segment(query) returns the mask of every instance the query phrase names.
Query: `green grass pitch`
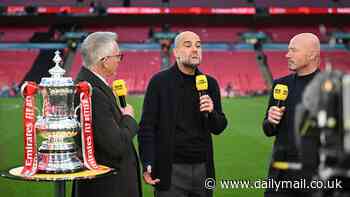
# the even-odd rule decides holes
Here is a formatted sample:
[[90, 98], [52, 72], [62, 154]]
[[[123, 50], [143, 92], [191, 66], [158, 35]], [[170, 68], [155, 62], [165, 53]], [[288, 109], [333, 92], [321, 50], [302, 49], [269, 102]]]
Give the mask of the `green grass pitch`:
[[[242, 180], [255, 180], [262, 179], [266, 176], [271, 150], [272, 138], [265, 137], [261, 128], [261, 123], [267, 103], [267, 97], [251, 97], [247, 98], [238, 98], [222, 99], [223, 108], [229, 123], [224, 133], [218, 136], [213, 136], [214, 142], [214, 151], [217, 179], [219, 181], [225, 179]], [[22, 117], [22, 98], [0, 98], [0, 170], [4, 170], [16, 166], [22, 165], [23, 155], [23, 140]], [[54, 184], [46, 182], [27, 182], [11, 180], [0, 177], [0, 197], [45, 197], [54, 195]], [[263, 195], [263, 189], [221, 189], [219, 182], [214, 197], [257, 197]], [[135, 107], [136, 120], [139, 120], [143, 101], [143, 97], [139, 96], [129, 96], [126, 101]], [[143, 184], [144, 192], [144, 197], [152, 197], [152, 187], [144, 184]], [[70, 196], [71, 183], [67, 183], [67, 197]]]

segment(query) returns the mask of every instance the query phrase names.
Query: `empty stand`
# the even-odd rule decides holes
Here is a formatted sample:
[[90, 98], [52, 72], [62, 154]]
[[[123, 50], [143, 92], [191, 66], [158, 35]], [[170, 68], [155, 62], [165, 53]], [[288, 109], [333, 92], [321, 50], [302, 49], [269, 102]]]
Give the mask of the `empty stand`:
[[[259, 27], [233, 26], [171, 26], [171, 31], [177, 32], [188, 31], [196, 32], [200, 37], [203, 42], [230, 42], [228, 43], [240, 42], [240, 34], [249, 31], [261, 31], [267, 33], [272, 38], [272, 42], [288, 43], [293, 36], [299, 33], [306, 32], [317, 34], [322, 42], [327, 42], [328, 38], [320, 34], [318, 26], [273, 26]], [[127, 42], [142, 43], [148, 41], [149, 26], [84, 26], [81, 30], [86, 32], [105, 31], [117, 32], [119, 42]], [[0, 42], [28, 42], [35, 32], [47, 32], [49, 28], [48, 26], [29, 27], [16, 27], [0, 26]], [[332, 27], [327, 27], [327, 32], [331, 32], [336, 28]], [[348, 27], [341, 27], [346, 31], [350, 31]], [[156, 27], [155, 30], [160, 31], [161, 27]]]
[[204, 72], [209, 74], [213, 76], [218, 80], [220, 88], [222, 93], [224, 92], [226, 86], [231, 83], [236, 94], [241, 95], [245, 95], [250, 93], [262, 91], [266, 90], [266, 84], [262, 76], [256, 61], [255, 52], [241, 51], [239, 52], [203, 52], [203, 62], [200, 67]]
[[197, 27], [175, 26], [170, 29], [173, 31], [179, 32], [186, 31], [192, 31], [198, 34], [202, 41], [203, 42], [229, 42], [233, 43], [234, 42], [238, 42], [240, 38], [239, 37], [239, 33], [241, 33], [246, 31], [249, 29], [246, 27], [237, 26], [227, 27], [210, 27], [206, 26], [198, 27]]
[[129, 26], [122, 27], [106, 26], [88, 26], [90, 27], [85, 27], [84, 26], [83, 31], [91, 32], [100, 31], [109, 31], [114, 32], [118, 34], [118, 41], [121, 42], [143, 42], [147, 41], [149, 28], [148, 26], [135, 26], [137, 27]]
[[[174, 25], [176, 26], [171, 26], [171, 31], [176, 32], [188, 31], [192, 31], [198, 34], [203, 42], [240, 42], [240, 34], [244, 32], [251, 31], [261, 31], [267, 33], [271, 38], [273, 42], [288, 43], [291, 38], [295, 35], [300, 33], [307, 32], [314, 33], [320, 38], [321, 42], [328, 42], [328, 38], [327, 35], [321, 35], [318, 25], [312, 26], [266, 26], [258, 27], [250, 26], [252, 27], [242, 26], [178, 26]], [[116, 27], [110, 26], [89, 26], [82, 29], [85, 31], [91, 32], [98, 31], [110, 31], [118, 33], [120, 42], [144, 42], [148, 40], [148, 36], [149, 26], [136, 26]], [[335, 30], [335, 27], [328, 26], [325, 30], [329, 33]], [[161, 31], [161, 27], [156, 27], [154, 31]], [[349, 27], [341, 27], [346, 31], [350, 31]]]
[[326, 62], [329, 62], [333, 68], [340, 70], [347, 73], [350, 73], [350, 52], [348, 51], [323, 51], [321, 54], [321, 64], [322, 68], [324, 68], [326, 64]]
[[8, 27], [0, 26], [0, 32], [2, 32], [1, 36], [0, 37], [0, 42], [28, 42], [35, 32], [46, 32], [48, 31], [48, 27], [44, 26], [34, 27]]
[[[157, 72], [159, 72], [160, 66], [160, 53], [157, 51], [123, 51], [124, 59], [120, 64], [117, 71], [117, 76], [110, 77], [108, 80], [110, 84], [113, 80], [120, 79], [124, 79], [127, 84], [129, 92], [137, 92], [139, 93], [144, 92], [151, 77]], [[82, 64], [82, 58], [79, 52], [76, 57], [72, 66], [71, 75], [74, 79], [76, 77]]]
[[276, 79], [286, 75], [290, 74], [288, 67], [287, 58], [286, 60], [285, 56], [287, 52], [285, 51], [266, 51], [264, 52], [267, 58], [267, 62], [272, 75], [273, 79]]
[[259, 27], [255, 30], [264, 32], [271, 36], [272, 42], [286, 42], [288, 43], [291, 38], [297, 34], [305, 32], [308, 32], [316, 34], [320, 39], [323, 43], [324, 42], [328, 40], [328, 38], [320, 34], [318, 26], [274, 26], [270, 27]]
[[17, 84], [21, 82], [27, 72], [28, 72], [32, 65], [39, 52], [38, 50], [26, 50], [6, 51], [0, 50], [0, 81], [5, 84], [9, 85], [15, 83]]
[[[238, 42], [240, 38], [239, 39], [239, 34], [248, 30], [248, 28], [239, 26], [225, 27], [218, 27], [198, 26], [194, 27], [178, 26], [172, 26], [170, 31], [177, 32], [188, 31], [192, 31], [198, 34], [203, 42]], [[91, 26], [87, 27], [83, 27], [83, 31], [91, 32], [100, 31], [109, 31], [118, 33], [118, 38], [119, 42], [144, 42], [148, 40], [148, 36], [149, 26], [132, 26], [120, 27], [114, 26], [116, 27], [110, 26]], [[160, 26], [155, 28], [157, 32], [161, 30]]]
[[[346, 51], [322, 51], [321, 54], [321, 69], [323, 70], [327, 61], [329, 61], [334, 69], [338, 69], [343, 71], [344, 72], [350, 73], [350, 52]], [[274, 79], [276, 79], [289, 74], [291, 73], [288, 69], [288, 65], [287, 60], [285, 57], [286, 51], [267, 51], [263, 52], [267, 55], [268, 60], [268, 64], [271, 71]]]
[[[225, 88], [230, 82], [238, 94], [243, 95], [255, 92], [266, 90], [266, 85], [261, 75], [255, 59], [255, 52], [203, 52], [203, 62], [200, 68], [203, 72], [207, 73], [213, 76], [217, 79], [222, 92], [224, 92]], [[117, 78], [126, 80], [128, 87], [131, 92], [144, 92], [150, 79], [155, 73], [159, 72], [160, 64], [160, 55], [158, 51], [125, 51], [125, 60], [119, 65], [117, 77], [112, 77], [109, 81], [113, 80]], [[73, 65], [71, 75], [75, 78], [82, 62], [80, 55], [77, 55]]]
[[[241, 51], [237, 52], [225, 51], [207, 51], [203, 53], [203, 61], [200, 67], [202, 71], [215, 77], [218, 81], [222, 94], [226, 86], [231, 82], [236, 94], [243, 95], [266, 90], [266, 84], [262, 76], [256, 61], [255, 53], [250, 51]], [[124, 51], [125, 58], [118, 68], [118, 75], [110, 78], [109, 82], [118, 78], [126, 80], [130, 92], [144, 92], [150, 79], [155, 73], [159, 72], [160, 66], [160, 56], [159, 51]], [[19, 83], [23, 78], [26, 73], [31, 67], [38, 54], [37, 50], [18, 50], [14, 51], [0, 51], [0, 57], [2, 60], [0, 64], [0, 80], [2, 84], [6, 84]], [[350, 52], [344, 51], [323, 51], [321, 54], [321, 67], [324, 68], [325, 62], [329, 61], [334, 68], [350, 73]], [[272, 73], [274, 79], [290, 74], [288, 69], [287, 62], [285, 57], [286, 51], [265, 51], [269, 67]], [[82, 64], [82, 59], [80, 53], [77, 53], [72, 68], [70, 76], [75, 78]]]

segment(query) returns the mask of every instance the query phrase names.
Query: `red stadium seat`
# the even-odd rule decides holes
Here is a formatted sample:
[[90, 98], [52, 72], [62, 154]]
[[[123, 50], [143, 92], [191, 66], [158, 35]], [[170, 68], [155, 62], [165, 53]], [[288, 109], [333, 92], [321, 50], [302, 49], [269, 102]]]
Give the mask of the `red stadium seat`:
[[28, 27], [14, 27], [0, 26], [0, 32], [3, 32], [3, 34], [4, 35], [0, 36], [0, 42], [28, 42], [35, 32], [47, 32], [49, 28], [48, 26]]
[[[192, 27], [194, 26], [189, 27], [183, 26], [171, 26], [171, 31], [176, 32], [188, 31], [192, 31], [198, 34], [203, 42], [235, 42], [239, 41], [239, 33], [244, 32], [248, 30], [248, 28], [242, 26], [222, 27], [216, 27], [200, 26]], [[143, 42], [147, 41], [149, 28], [148, 26], [135, 26], [127, 27], [129, 26], [124, 27], [102, 26], [90, 26], [82, 28], [85, 31], [91, 32], [100, 31], [109, 31], [116, 32], [119, 36], [119, 42]], [[159, 31], [162, 29], [158, 26], [155, 31]]]
[[0, 50], [0, 82], [4, 84], [10, 85], [14, 83], [18, 84], [22, 81], [24, 77], [31, 67], [39, 52], [38, 50], [22, 50], [6, 51]]
[[288, 67], [287, 59], [285, 58], [286, 52], [287, 51], [265, 51], [264, 53], [266, 54], [267, 58], [267, 62], [269, 66], [269, 68], [272, 74], [273, 79], [276, 79], [286, 75], [290, 74]]
[[103, 31], [109, 31], [114, 32], [118, 34], [118, 41], [121, 42], [143, 42], [147, 41], [148, 37], [148, 33], [149, 27], [147, 26], [140, 26], [132, 27], [134, 26], [129, 27], [129, 26], [124, 27], [108, 26], [87, 26], [89, 27], [84, 27], [83, 30], [88, 32]]
[[298, 27], [292, 26], [273, 26], [271, 27], [259, 27], [258, 26], [257, 31], [261, 31], [266, 33], [271, 36], [272, 40], [272, 42], [279, 42], [288, 43], [292, 37], [300, 33], [308, 32], [316, 34], [320, 39], [322, 42], [326, 42], [328, 39], [324, 36], [320, 34], [318, 26], [296, 26]]
[[[117, 76], [114, 76], [108, 79], [110, 84], [113, 80], [120, 79], [124, 79], [127, 84], [129, 92], [140, 92], [138, 93], [144, 92], [151, 77], [157, 72], [159, 72], [160, 66], [160, 53], [157, 51], [123, 51], [124, 57], [123, 62], [121, 62], [118, 68]], [[78, 53], [73, 63], [71, 73], [71, 77], [75, 78], [82, 64], [82, 59], [80, 53]]]
[[255, 52], [242, 51], [238, 52], [203, 52], [203, 62], [201, 67], [203, 71], [212, 75], [218, 80], [220, 88], [222, 93], [224, 93], [225, 87], [230, 83], [231, 83], [236, 94], [243, 95], [255, 92], [263, 91], [267, 89], [266, 84], [261, 74], [255, 57]]
[[332, 67], [332, 68], [340, 70], [347, 73], [350, 73], [350, 52], [348, 51], [323, 51], [321, 54], [321, 63], [322, 68], [324, 68], [326, 64], [326, 62], [329, 62]]
[[[227, 84], [231, 83], [238, 94], [243, 95], [254, 92], [263, 91], [267, 88], [256, 61], [254, 52], [203, 52], [203, 62], [200, 66], [200, 69], [213, 76], [217, 79], [222, 92], [223, 92]], [[159, 72], [160, 66], [160, 55], [158, 51], [145, 51], [139, 52], [125, 51], [125, 61], [123, 61], [118, 69], [117, 77], [111, 77], [113, 78], [108, 80], [111, 81], [117, 78], [126, 80], [128, 87], [131, 92], [144, 92], [150, 79], [155, 73]], [[71, 75], [75, 78], [78, 71], [82, 63], [81, 56], [78, 54], [73, 64]]]
[[[344, 72], [350, 73], [350, 52], [346, 51], [322, 51], [321, 54], [321, 69], [324, 69], [326, 62], [329, 61], [334, 69], [342, 70]], [[271, 71], [274, 79], [284, 76], [289, 74], [290, 72], [288, 69], [287, 60], [285, 57], [286, 51], [264, 51], [267, 56], [268, 60], [268, 64]]]
[[235, 42], [239, 41], [239, 33], [247, 31], [249, 29], [246, 27], [241, 26], [223, 27], [211, 27], [205, 26], [193, 27], [179, 26], [175, 26], [170, 29], [173, 31], [179, 32], [186, 31], [192, 31], [198, 34], [203, 42]]

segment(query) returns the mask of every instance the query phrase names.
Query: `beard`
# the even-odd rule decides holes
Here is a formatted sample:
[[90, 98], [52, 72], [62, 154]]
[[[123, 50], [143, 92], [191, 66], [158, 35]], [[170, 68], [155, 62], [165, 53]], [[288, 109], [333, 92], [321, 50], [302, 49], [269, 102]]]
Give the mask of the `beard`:
[[295, 71], [297, 67], [297, 65], [293, 62], [289, 61], [291, 62], [288, 62], [288, 69], [291, 71]]
[[194, 69], [197, 68], [198, 64], [183, 64], [185, 67], [192, 68]]
[[190, 57], [184, 57], [186, 58], [182, 57], [183, 58], [179, 57], [178, 60], [179, 62], [186, 67], [195, 69], [196, 68], [197, 68], [201, 61], [201, 59], [199, 56], [197, 59], [193, 59], [189, 56]]

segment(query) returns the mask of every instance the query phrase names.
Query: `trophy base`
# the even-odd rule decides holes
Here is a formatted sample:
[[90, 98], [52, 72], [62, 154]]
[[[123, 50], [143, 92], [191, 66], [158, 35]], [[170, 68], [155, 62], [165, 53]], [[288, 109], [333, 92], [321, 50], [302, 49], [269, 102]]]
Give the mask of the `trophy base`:
[[64, 170], [58, 170], [60, 171], [56, 170], [51, 171], [49, 170], [40, 170], [39, 168], [38, 173], [43, 174], [65, 174], [74, 173], [86, 170], [85, 168], [80, 168], [80, 169]]
[[14, 168], [4, 171], [0, 171], [0, 176], [2, 177], [9, 178], [17, 180], [32, 181], [64, 181], [81, 180], [94, 179], [100, 177], [107, 176], [113, 174], [117, 174], [117, 172], [113, 169], [106, 166], [100, 165], [98, 170], [91, 170], [85, 169], [81, 171], [73, 173], [68, 173], [64, 174], [58, 173], [53, 174], [45, 173], [41, 173], [39, 172], [31, 176], [28, 176], [21, 174], [22, 169], [23, 171], [23, 166]]
[[43, 173], [58, 174], [78, 172], [79, 171], [84, 170], [84, 166], [83, 164], [77, 156], [76, 152], [60, 153], [44, 152], [40, 152], [39, 150], [39, 157], [38, 168], [39, 172]]

